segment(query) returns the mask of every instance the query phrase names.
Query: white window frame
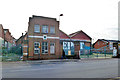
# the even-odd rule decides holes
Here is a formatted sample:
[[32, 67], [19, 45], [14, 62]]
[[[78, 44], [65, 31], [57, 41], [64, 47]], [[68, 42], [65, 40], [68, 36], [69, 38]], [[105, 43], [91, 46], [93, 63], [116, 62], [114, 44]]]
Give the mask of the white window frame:
[[[40, 43], [38, 42], [34, 42], [34, 50], [34, 54], [40, 54], [40, 47], [39, 49]], [[38, 48], [35, 47], [36, 45], [35, 44], [39, 44]], [[35, 52], [35, 50], [38, 50], [38, 53]]]
[[[40, 33], [40, 25], [39, 24], [35, 24], [34, 27], [34, 32], [36, 33]], [[37, 29], [36, 30], [36, 28], [37, 28]]]
[[[48, 54], [48, 43], [49, 42], [42, 42], [42, 54]], [[45, 50], [45, 47], [47, 46], [47, 50]], [[43, 50], [43, 46], [44, 48], [44, 53]], [[45, 45], [45, 43], [47, 43], [47, 45]], [[45, 53], [46, 51], [47, 53]], [[43, 44], [44, 43], [44, 46]]]
[[[53, 42], [51, 42], [50, 45], [50, 54], [54, 54], [55, 54], [55, 43]], [[54, 46], [54, 52], [52, 53], [51, 50], [51, 44], [53, 44]]]
[[55, 33], [55, 26], [50, 26], [50, 33], [53, 34]]
[[[48, 33], [48, 25], [43, 25], [42, 28], [42, 33]], [[45, 32], [44, 30], [45, 28]]]

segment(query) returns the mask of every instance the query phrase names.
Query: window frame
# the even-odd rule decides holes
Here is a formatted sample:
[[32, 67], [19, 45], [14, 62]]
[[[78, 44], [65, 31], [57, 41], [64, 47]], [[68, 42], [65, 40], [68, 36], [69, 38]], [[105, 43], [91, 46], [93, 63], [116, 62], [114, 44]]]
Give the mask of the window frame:
[[[40, 44], [39, 42], [35, 42], [34, 43], [34, 54], [40, 54], [40, 47], [39, 49]], [[35, 46], [36, 43], [38, 43], [39, 44], [37, 49]], [[38, 50], [38, 53], [35, 53], [35, 50]]]
[[84, 48], [85, 43], [84, 42], [80, 42], [80, 50], [83, 50]]
[[[41, 49], [42, 49], [42, 54], [48, 54], [48, 42], [42, 42], [41, 46], [42, 45], [42, 48]], [[45, 50], [45, 48], [47, 47], [47, 50]], [[47, 45], [45, 45], [45, 43], [47, 43]], [[44, 48], [44, 52], [43, 52], [43, 48]], [[43, 44], [44, 43], [44, 44]], [[47, 53], [46, 53], [47, 52]]]
[[[34, 29], [34, 33], [40, 33], [40, 26], [39, 24], [34, 24]], [[36, 30], [35, 27], [38, 27], [39, 27], [38, 31], [35, 31]], [[35, 25], [36, 25], [37, 26], [35, 26]]]
[[[54, 42], [50, 42], [50, 54], [55, 54], [55, 42]], [[51, 44], [53, 43], [54, 45], [54, 53], [51, 53]]]
[[[43, 33], [47, 34], [48, 32], [48, 25], [42, 25], [42, 33]], [[44, 26], [47, 32], [45, 32], [43, 28], [44, 28]]]
[[[55, 26], [50, 26], [50, 33], [53, 34], [55, 34]], [[51, 31], [53, 28], [54, 30], [54, 32]]]

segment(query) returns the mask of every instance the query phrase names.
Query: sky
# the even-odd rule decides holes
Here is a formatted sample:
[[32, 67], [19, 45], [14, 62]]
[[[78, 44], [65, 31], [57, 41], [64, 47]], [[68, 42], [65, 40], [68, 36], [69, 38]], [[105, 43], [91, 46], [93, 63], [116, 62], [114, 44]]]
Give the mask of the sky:
[[118, 38], [118, 4], [119, 0], [0, 0], [0, 24], [2, 24], [4, 29], [9, 29], [12, 35], [17, 39], [24, 33], [24, 35], [26, 30], [27, 32], [28, 26], [29, 17], [32, 17], [32, 15], [44, 16], [49, 17], [57, 18], [58, 21], [59, 19], [59, 15], [62, 14], [64, 15], [60, 17], [60, 29], [65, 32], [65, 33], [70, 34], [77, 31], [82, 30], [91, 37], [92, 37], [94, 43], [97, 39], [108, 39], [117, 40]]

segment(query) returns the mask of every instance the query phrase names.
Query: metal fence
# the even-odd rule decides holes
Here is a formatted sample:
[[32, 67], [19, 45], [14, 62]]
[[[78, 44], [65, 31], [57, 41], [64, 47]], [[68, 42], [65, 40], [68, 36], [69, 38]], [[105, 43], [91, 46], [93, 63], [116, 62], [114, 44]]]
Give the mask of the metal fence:
[[22, 45], [17, 45], [19, 46], [13, 46], [10, 48], [2, 47], [2, 49], [0, 49], [0, 50], [2, 53], [2, 57], [0, 57], [2, 60], [3, 61], [17, 61], [21, 60], [22, 53], [23, 49], [22, 51]]
[[93, 48], [89, 49], [84, 49], [80, 50], [79, 54], [81, 55], [79, 55], [80, 57], [81, 58], [112, 58], [113, 54], [113, 50], [111, 50], [107, 47], [109, 46], [107, 46], [97, 49]]

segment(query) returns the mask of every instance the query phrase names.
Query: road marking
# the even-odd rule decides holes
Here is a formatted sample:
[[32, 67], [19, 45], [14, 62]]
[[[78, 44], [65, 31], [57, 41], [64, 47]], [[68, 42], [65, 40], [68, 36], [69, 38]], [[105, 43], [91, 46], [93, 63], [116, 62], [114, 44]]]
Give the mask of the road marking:
[[28, 69], [16, 70], [12, 70], [9, 72], [13, 72], [26, 71], [33, 71], [44, 70], [48, 70], [55, 69], [59, 69], [57, 68], [41, 68], [39, 69]]

